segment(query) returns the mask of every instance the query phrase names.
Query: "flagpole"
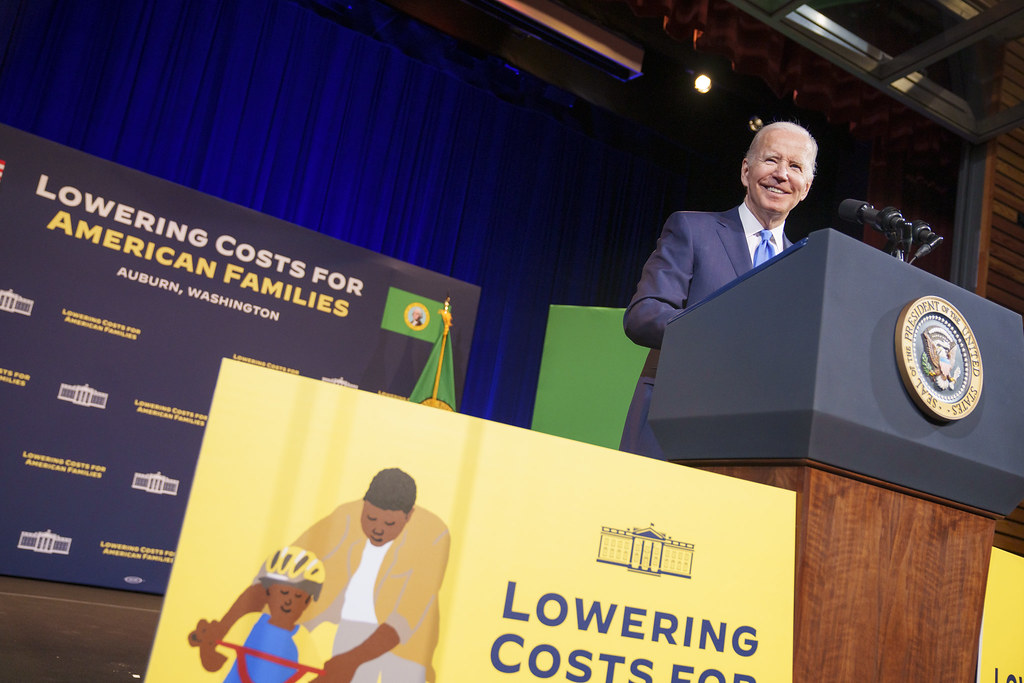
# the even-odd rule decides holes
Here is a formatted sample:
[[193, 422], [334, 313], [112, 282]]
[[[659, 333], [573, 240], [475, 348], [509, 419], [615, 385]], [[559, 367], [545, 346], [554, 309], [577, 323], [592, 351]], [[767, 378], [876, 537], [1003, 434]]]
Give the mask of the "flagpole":
[[450, 296], [446, 298], [443, 311], [441, 313], [444, 324], [444, 329], [442, 335], [440, 350], [433, 388], [432, 399], [436, 401], [438, 393], [439, 385], [447, 338], [451, 324], [452, 318], [450, 311]]

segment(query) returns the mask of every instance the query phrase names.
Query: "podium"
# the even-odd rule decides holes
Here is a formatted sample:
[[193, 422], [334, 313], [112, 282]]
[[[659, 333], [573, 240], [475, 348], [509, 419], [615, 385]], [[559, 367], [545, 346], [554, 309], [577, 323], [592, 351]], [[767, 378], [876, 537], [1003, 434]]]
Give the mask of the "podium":
[[[649, 420], [668, 460], [796, 491], [798, 512], [794, 631], [794, 682], [826, 681], [967, 681], [975, 679], [984, 594], [996, 520], [1012, 511], [1024, 497], [1024, 334], [1021, 316], [833, 230], [822, 230], [675, 317], [666, 328]], [[917, 365], [924, 337], [950, 341], [924, 370], [941, 371], [935, 380]], [[944, 375], [953, 385], [947, 398], [938, 382]], [[912, 323], [933, 324], [923, 332]]]

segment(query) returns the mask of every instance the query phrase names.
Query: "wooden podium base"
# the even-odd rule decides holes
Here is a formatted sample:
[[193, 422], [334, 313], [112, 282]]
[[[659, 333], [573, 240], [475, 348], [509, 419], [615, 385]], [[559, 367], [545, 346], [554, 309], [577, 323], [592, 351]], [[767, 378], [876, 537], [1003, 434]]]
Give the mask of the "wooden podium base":
[[985, 511], [961, 508], [813, 462], [775, 460], [768, 462], [737, 461], [717, 462], [675, 461], [685, 465], [798, 492], [794, 630], [794, 683], [844, 682], [899, 683], [918, 681], [962, 683], [975, 680], [985, 589], [997, 515]]

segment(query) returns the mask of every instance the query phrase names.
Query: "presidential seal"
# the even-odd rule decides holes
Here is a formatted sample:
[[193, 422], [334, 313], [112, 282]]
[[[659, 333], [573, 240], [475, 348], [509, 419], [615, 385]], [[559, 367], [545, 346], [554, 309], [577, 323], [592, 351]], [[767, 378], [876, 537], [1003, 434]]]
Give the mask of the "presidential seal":
[[977, 405], [982, 391], [983, 377], [982, 360], [975, 336], [962, 314], [950, 303], [939, 297], [927, 296], [908, 303], [900, 313], [895, 332], [895, 349], [897, 364], [905, 386], [913, 400], [927, 416], [943, 421], [958, 420], [970, 414]]

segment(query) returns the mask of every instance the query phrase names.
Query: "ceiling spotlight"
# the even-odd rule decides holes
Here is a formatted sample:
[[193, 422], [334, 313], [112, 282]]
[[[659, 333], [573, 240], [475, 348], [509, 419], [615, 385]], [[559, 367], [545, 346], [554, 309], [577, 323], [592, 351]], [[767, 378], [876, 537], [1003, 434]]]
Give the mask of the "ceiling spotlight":
[[705, 95], [711, 89], [712, 83], [710, 77], [704, 74], [699, 74], [694, 81], [694, 86], [695, 90]]
[[755, 115], [750, 117], [748, 124], [750, 130], [755, 133], [761, 129], [764, 125], [763, 120], [759, 117]]

